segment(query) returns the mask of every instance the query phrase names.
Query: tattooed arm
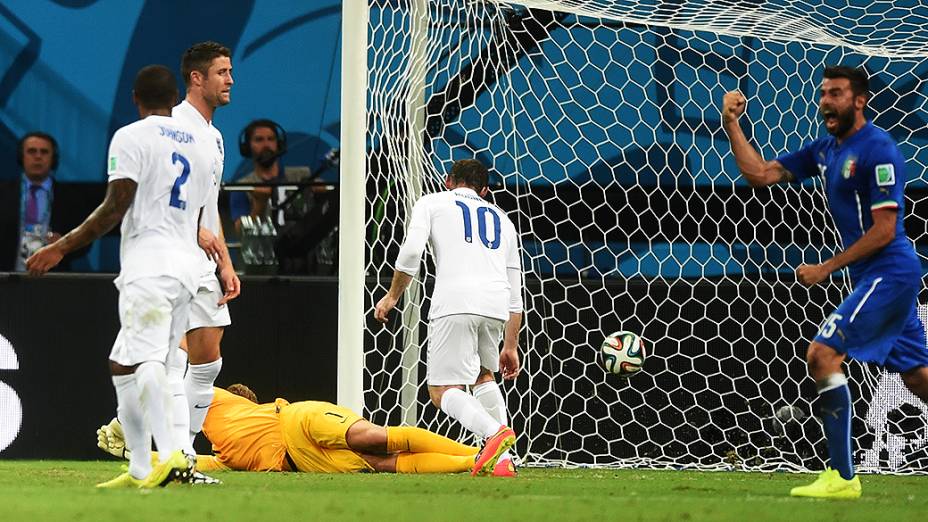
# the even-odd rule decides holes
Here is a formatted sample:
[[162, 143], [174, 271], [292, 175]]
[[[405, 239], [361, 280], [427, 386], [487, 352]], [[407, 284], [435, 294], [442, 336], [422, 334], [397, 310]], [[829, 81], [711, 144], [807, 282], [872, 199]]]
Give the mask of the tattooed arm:
[[136, 181], [128, 179], [116, 179], [108, 184], [107, 192], [104, 201], [85, 219], [83, 223], [53, 243], [36, 251], [26, 262], [26, 267], [31, 275], [40, 275], [45, 273], [56, 266], [65, 255], [88, 244], [104, 235], [120, 222], [134, 199], [137, 187]]

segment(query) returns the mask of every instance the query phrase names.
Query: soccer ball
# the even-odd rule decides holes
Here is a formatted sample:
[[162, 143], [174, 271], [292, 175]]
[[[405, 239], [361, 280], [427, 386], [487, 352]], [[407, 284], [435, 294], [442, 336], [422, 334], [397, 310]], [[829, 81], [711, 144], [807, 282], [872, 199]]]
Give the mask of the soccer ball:
[[646, 352], [644, 342], [637, 334], [626, 331], [618, 331], [607, 336], [601, 346], [601, 363], [606, 371], [622, 377], [628, 377], [640, 371], [646, 357]]

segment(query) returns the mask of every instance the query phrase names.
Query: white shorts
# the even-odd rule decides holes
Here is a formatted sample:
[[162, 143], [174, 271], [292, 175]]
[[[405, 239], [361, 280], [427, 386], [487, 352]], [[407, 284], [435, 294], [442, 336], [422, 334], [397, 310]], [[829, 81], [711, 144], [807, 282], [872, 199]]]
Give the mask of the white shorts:
[[218, 305], [219, 300], [224, 296], [219, 282], [215, 275], [209, 274], [200, 279], [198, 290], [190, 309], [188, 331], [203, 327], [224, 327], [231, 324], [230, 316], [227, 304]]
[[430, 320], [427, 359], [427, 383], [433, 386], [458, 385], [471, 385], [475, 383], [482, 367], [494, 372], [499, 370], [500, 343], [505, 323], [501, 320], [477, 315], [463, 314], [456, 314]]
[[120, 290], [118, 304], [121, 327], [110, 354], [110, 360], [122, 366], [133, 366], [144, 362], [155, 361], [169, 363], [169, 358], [174, 356], [173, 347], [177, 346], [184, 333], [193, 296], [178, 280], [170, 277], [150, 277], [136, 280], [122, 286]]

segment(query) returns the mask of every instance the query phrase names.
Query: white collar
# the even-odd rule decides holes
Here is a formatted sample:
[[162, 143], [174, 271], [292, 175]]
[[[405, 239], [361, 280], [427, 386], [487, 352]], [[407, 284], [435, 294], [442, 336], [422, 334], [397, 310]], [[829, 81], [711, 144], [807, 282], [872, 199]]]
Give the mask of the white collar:
[[180, 110], [189, 113], [190, 117], [191, 117], [201, 125], [205, 127], [213, 127], [210, 121], [206, 120], [204, 116], [190, 103], [185, 99], [180, 104], [175, 107], [175, 110]]

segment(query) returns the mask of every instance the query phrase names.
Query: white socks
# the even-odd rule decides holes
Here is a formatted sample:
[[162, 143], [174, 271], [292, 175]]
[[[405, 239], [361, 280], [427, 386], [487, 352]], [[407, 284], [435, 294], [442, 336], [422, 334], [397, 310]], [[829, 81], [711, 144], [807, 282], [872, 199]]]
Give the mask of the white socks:
[[186, 455], [195, 455], [190, 434], [190, 415], [188, 403], [186, 396], [184, 378], [187, 366], [187, 355], [185, 351], [176, 346], [175, 352], [169, 359], [167, 374], [171, 394], [172, 425], [172, 432], [176, 445], [180, 447]]
[[184, 382], [189, 409], [190, 420], [189, 427], [189, 437], [191, 441], [201, 430], [214, 394], [213, 386], [222, 366], [222, 357], [210, 363], [196, 365], [190, 364]]
[[[139, 394], [141, 409], [148, 423], [162, 462], [168, 459], [173, 452], [180, 449], [172, 436], [172, 395], [169, 390], [165, 364], [161, 362], [148, 361], [138, 365], [135, 374], [135, 380]], [[130, 447], [134, 456], [136, 451]]]
[[441, 401], [441, 410], [459, 422], [470, 431], [485, 439], [495, 434], [500, 428], [502, 424], [492, 417], [475, 397], [457, 388], [450, 388], [443, 393]]
[[472, 393], [474, 396], [491, 416], [502, 424], [508, 426], [508, 416], [505, 401], [498, 385], [495, 381], [490, 381], [472, 387]]
[[152, 470], [151, 461], [151, 437], [141, 408], [139, 392], [134, 374], [111, 376], [116, 391], [117, 403], [117, 415], [124, 433], [126, 448], [130, 451], [129, 472], [133, 478], [141, 480], [148, 476]]
[[[496, 381], [489, 381], [472, 387], [472, 394], [489, 414], [493, 418], [503, 425], [508, 426], [508, 419], [507, 410], [504, 398]], [[499, 457], [500, 462], [510, 458], [510, 452], [508, 450]]]

